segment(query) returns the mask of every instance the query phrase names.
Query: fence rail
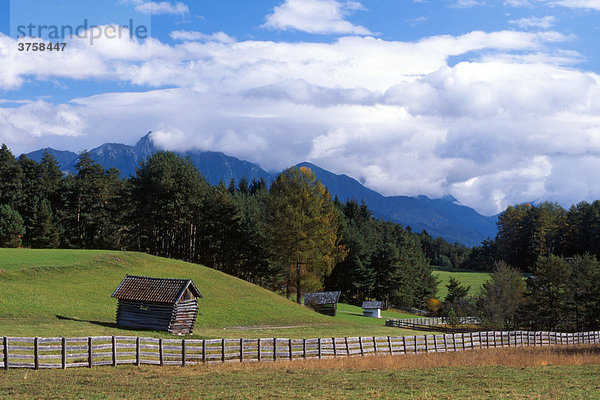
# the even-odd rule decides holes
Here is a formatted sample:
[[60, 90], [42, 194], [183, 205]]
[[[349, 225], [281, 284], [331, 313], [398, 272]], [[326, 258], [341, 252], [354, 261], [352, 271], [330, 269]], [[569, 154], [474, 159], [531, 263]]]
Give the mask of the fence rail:
[[[398, 324], [411, 324], [425, 326], [431, 326], [448, 324], [449, 322], [448, 317], [428, 317], [424, 318], [419, 318], [397, 319], [390, 319], [386, 320], [386, 326], [394, 326], [390, 320]], [[458, 324], [475, 324], [479, 323], [479, 319], [476, 317], [462, 317], [458, 319]]]
[[295, 339], [272, 338], [254, 339], [208, 339], [204, 340], [182, 339], [164, 339], [122, 336], [82, 337], [72, 338], [2, 337], [0, 345], [0, 368], [31, 368], [35, 369], [85, 367], [128, 364], [179, 365], [183, 366], [203, 363], [254, 362], [376, 355], [399, 355], [436, 352], [450, 352], [492, 348], [590, 344], [600, 343], [600, 331], [575, 333], [512, 331], [508, 332], [476, 332], [452, 334], [394, 337], [362, 337]]

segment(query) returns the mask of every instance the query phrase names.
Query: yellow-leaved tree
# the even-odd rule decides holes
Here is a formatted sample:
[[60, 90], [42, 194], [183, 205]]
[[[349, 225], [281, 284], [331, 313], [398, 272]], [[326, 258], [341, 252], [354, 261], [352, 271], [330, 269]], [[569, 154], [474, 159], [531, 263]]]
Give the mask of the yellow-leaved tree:
[[267, 228], [271, 250], [271, 258], [286, 276], [286, 290], [289, 297], [291, 286], [295, 286], [297, 296], [296, 301], [301, 304], [303, 289], [314, 290], [322, 287], [324, 277], [329, 274], [336, 263], [343, 260], [346, 254], [344, 247], [339, 243], [337, 214], [326, 187], [318, 180], [310, 169], [305, 167], [291, 167], [282, 172], [271, 186], [267, 203]]

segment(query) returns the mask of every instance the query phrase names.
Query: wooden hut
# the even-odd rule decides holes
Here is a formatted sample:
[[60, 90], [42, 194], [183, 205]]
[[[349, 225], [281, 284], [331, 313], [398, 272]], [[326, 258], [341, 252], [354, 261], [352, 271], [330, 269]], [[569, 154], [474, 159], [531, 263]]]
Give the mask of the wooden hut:
[[383, 302], [381, 301], [363, 301], [362, 306], [363, 312], [364, 317], [381, 318], [381, 310], [383, 307]]
[[309, 307], [322, 314], [336, 317], [337, 305], [341, 292], [339, 291], [334, 292], [324, 292], [308, 293], [304, 295], [304, 304]]
[[174, 334], [187, 334], [192, 333], [198, 310], [198, 299], [203, 297], [192, 281], [188, 279], [173, 279], [155, 278], [127, 275], [111, 296], [118, 299], [118, 303], [116, 317], [118, 326], [128, 328], [167, 331]]

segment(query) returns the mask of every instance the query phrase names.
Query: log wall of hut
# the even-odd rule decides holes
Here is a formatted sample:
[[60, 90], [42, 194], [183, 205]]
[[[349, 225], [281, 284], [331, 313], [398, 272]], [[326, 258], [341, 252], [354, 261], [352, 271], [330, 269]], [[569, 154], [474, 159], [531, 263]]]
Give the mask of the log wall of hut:
[[335, 303], [333, 304], [325, 304], [315, 305], [313, 306], [315, 310], [319, 313], [330, 316], [335, 317], [336, 315], [337, 308], [337, 304]]
[[160, 303], [150, 303], [138, 301], [122, 300], [118, 300], [117, 313], [117, 324], [123, 327], [137, 329], [143, 329], [161, 331], [166, 331], [176, 334], [187, 334], [192, 332], [195, 322], [198, 310], [198, 302], [196, 298], [189, 300], [183, 300], [176, 304]]

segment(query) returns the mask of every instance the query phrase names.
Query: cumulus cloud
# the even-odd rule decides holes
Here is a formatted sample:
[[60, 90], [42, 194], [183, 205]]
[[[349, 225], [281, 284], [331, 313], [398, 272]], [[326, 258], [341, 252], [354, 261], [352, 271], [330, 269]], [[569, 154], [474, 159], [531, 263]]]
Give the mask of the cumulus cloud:
[[368, 29], [362, 26], [355, 25], [345, 19], [350, 12], [364, 8], [359, 2], [347, 0], [285, 0], [284, 3], [274, 8], [273, 13], [267, 16], [263, 27], [280, 30], [287, 30], [291, 29], [310, 33], [321, 34], [345, 34], [368, 35], [372, 34]]
[[[50, 146], [80, 150], [111, 141], [133, 143], [146, 131], [155, 131], [154, 140], [162, 147], [174, 150], [193, 148], [223, 152], [258, 163], [272, 171], [306, 160], [338, 173], [344, 173], [387, 195], [428, 195], [437, 197], [449, 194], [489, 215], [512, 203], [542, 199], [570, 202], [600, 198], [600, 189], [596, 183], [600, 167], [600, 76], [573, 67], [581, 55], [559, 49], [569, 38], [555, 32], [474, 32], [457, 36], [435, 36], [412, 42], [390, 41], [368, 37], [344, 37], [330, 43], [295, 43], [237, 40], [217, 34], [181, 31], [171, 33], [176, 43], [170, 46], [153, 39], [142, 42], [126, 37], [119, 40], [100, 39], [92, 46], [80, 39], [72, 40], [63, 54], [43, 55], [17, 53], [15, 40], [0, 34], [0, 53], [7, 62], [0, 63], [0, 89], [17, 89], [30, 80], [88, 79], [129, 84], [144, 89], [133, 92], [107, 93], [73, 100], [65, 104], [37, 101], [0, 107], [0, 139], [18, 151]], [[450, 66], [448, 59], [459, 55], [463, 61]]]

